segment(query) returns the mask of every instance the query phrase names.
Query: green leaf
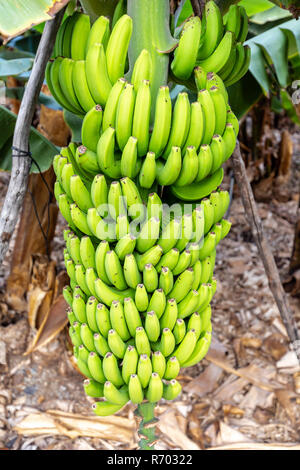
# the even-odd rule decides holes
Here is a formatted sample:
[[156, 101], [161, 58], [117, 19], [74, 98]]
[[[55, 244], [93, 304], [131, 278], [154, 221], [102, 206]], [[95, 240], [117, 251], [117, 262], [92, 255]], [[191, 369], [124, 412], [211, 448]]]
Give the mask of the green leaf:
[[[12, 163], [12, 143], [14, 130], [17, 116], [4, 107], [0, 105], [0, 126], [1, 130], [0, 137], [0, 169], [7, 171], [11, 171]], [[33, 127], [31, 128], [29, 143], [33, 159], [36, 160], [42, 172], [50, 168], [52, 164], [54, 156], [58, 153], [58, 148], [41, 134]], [[35, 164], [33, 162], [30, 172], [33, 173], [38, 173], [39, 171]]]
[[251, 22], [259, 25], [263, 25], [269, 22], [272, 22], [284, 19], [290, 18], [292, 17], [291, 13], [287, 10], [285, 10], [277, 6], [274, 6], [274, 7], [259, 13], [251, 17]]
[[240, 0], [239, 5], [243, 6], [246, 10], [248, 17], [250, 17], [261, 12], [269, 9], [273, 7], [274, 7], [274, 5], [271, 1], [267, 0]]
[[249, 112], [250, 109], [261, 99], [263, 95], [262, 90], [258, 83], [249, 71], [242, 79], [227, 89], [229, 97], [229, 102], [232, 109], [238, 118], [240, 119]]
[[0, 78], [5, 78], [9, 76], [17, 76], [31, 69], [33, 64], [33, 59], [29, 58], [15, 59], [7, 60], [0, 58]]
[[70, 139], [74, 142], [81, 142], [81, 135], [82, 119], [74, 114], [66, 110], [64, 110], [64, 120], [71, 130], [72, 134], [72, 139]]
[[55, 14], [67, 4], [69, 0], [6, 0], [0, 2], [0, 33], [7, 41], [25, 31], [32, 28], [33, 26], [52, 19]]

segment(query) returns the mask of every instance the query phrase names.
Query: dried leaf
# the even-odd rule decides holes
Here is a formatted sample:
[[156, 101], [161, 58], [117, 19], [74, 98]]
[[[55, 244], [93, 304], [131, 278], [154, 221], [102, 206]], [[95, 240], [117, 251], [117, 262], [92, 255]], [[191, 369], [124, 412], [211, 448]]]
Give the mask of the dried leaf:
[[87, 416], [54, 410], [49, 410], [44, 413], [33, 413], [28, 415], [13, 428], [20, 435], [30, 436], [49, 435], [63, 435], [73, 439], [82, 436], [95, 438], [99, 438], [107, 440], [115, 440], [126, 443], [133, 443], [136, 429], [135, 421], [118, 416], [109, 416], [104, 418], [96, 416]]
[[67, 304], [62, 294], [54, 301], [43, 321], [32, 342], [27, 349], [27, 350], [23, 355], [27, 355], [50, 342], [61, 332], [68, 322], [68, 318], [66, 314]]
[[219, 367], [218, 367], [213, 364], [209, 364], [201, 374], [193, 380], [187, 385], [185, 387], [185, 392], [196, 395], [200, 397], [207, 395], [215, 389], [218, 381], [221, 377], [224, 371]]
[[175, 410], [170, 409], [159, 416], [159, 421], [157, 424], [158, 429], [163, 433], [166, 438], [176, 447], [185, 450], [200, 450], [199, 446], [185, 435], [179, 428]]

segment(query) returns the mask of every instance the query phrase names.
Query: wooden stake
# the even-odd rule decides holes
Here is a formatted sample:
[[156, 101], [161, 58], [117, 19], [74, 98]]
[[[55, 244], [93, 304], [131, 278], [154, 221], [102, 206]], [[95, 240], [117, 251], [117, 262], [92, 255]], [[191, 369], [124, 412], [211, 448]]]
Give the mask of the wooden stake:
[[289, 305], [287, 297], [282, 285], [277, 267], [268, 241], [264, 233], [261, 221], [254, 198], [251, 186], [248, 179], [243, 159], [241, 154], [239, 142], [238, 141], [235, 150], [233, 154], [232, 159], [236, 181], [238, 185], [245, 211], [246, 218], [251, 227], [252, 232], [259, 251], [260, 256], [263, 262], [265, 270], [268, 280], [270, 289], [273, 295], [282, 319], [291, 342], [291, 345], [296, 354], [299, 363], [300, 365], [300, 341], [296, 323], [293, 316], [293, 313]]

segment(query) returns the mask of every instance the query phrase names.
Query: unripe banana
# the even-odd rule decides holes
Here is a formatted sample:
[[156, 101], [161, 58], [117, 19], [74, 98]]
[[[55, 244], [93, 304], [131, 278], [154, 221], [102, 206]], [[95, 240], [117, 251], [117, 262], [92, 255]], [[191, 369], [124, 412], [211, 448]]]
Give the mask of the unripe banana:
[[115, 124], [116, 114], [118, 104], [120, 96], [127, 82], [125, 78], [121, 77], [123, 78], [118, 79], [113, 86], [107, 99], [106, 105], [104, 109], [102, 127], [103, 133], [110, 127], [115, 128]]
[[71, 289], [70, 286], [65, 286], [63, 289], [63, 296], [66, 301], [71, 308], [72, 308], [73, 298], [73, 294]]
[[157, 158], [162, 154], [167, 144], [169, 137], [171, 129], [172, 113], [172, 105], [170, 97], [169, 88], [166, 86], [161, 86], [158, 91], [156, 99], [155, 108], [155, 114], [153, 128], [149, 144], [149, 151], [154, 152]]
[[157, 160], [156, 165], [156, 178], [159, 184], [162, 186], [172, 185], [177, 179], [180, 174], [181, 168], [182, 168], [182, 164], [181, 151], [179, 146], [173, 146], [168, 154], [166, 158], [167, 160], [165, 164], [161, 160]]
[[63, 60], [63, 57], [58, 57], [53, 61], [49, 61], [46, 68], [45, 73], [46, 81], [49, 89], [52, 95], [58, 103], [60, 103], [62, 107], [66, 109], [75, 114], [78, 114], [78, 108], [73, 105], [66, 97], [61, 88], [59, 78], [59, 74], [60, 66]]
[[159, 287], [162, 288], [166, 296], [167, 295], [171, 292], [174, 284], [174, 279], [172, 271], [167, 267], [162, 267], [161, 272], [159, 278]]
[[70, 237], [68, 246], [69, 248], [69, 253], [72, 259], [75, 264], [81, 264], [82, 262], [81, 256], [80, 253], [80, 246], [81, 242], [79, 238], [75, 235], [71, 237]]
[[[79, 359], [84, 363], [86, 364], [88, 359], [89, 353], [90, 353], [88, 349], [82, 344], [78, 347], [78, 350], [77, 359]], [[92, 378], [92, 377], [89, 371], [87, 375], [87, 376]], [[81, 325], [80, 324], [78, 327], [79, 331], [81, 327]]]
[[81, 239], [79, 247], [80, 253], [80, 258], [82, 263], [85, 268], [86, 269], [90, 268], [94, 268], [96, 267], [95, 262], [95, 249], [90, 237], [84, 236]]
[[144, 269], [146, 264], [151, 264], [154, 266], [158, 263], [162, 255], [163, 251], [162, 247], [158, 244], [157, 244], [142, 254], [136, 254], [136, 258], [139, 270], [142, 272]]
[[77, 146], [75, 158], [79, 168], [83, 171], [89, 173], [93, 174], [98, 173], [100, 168], [99, 167], [96, 153], [86, 147], [82, 145], [78, 147]]
[[222, 231], [222, 227], [220, 223], [218, 222], [212, 227], [212, 231], [215, 233], [216, 237], [216, 245], [220, 242], [221, 238]]
[[111, 250], [106, 253], [105, 260], [105, 270], [108, 277], [110, 281], [116, 288], [120, 290], [124, 290], [128, 287], [124, 276], [122, 267], [119, 259], [116, 254], [113, 250]]
[[136, 248], [140, 253], [144, 253], [150, 249], [157, 241], [159, 237], [160, 229], [160, 219], [156, 217], [152, 217], [146, 221], [143, 225], [137, 237], [136, 244]]
[[125, 236], [129, 234], [130, 230], [130, 223], [128, 219], [127, 214], [119, 214], [116, 220], [116, 224], [115, 228], [116, 234], [116, 238], [119, 240], [125, 237]]
[[107, 212], [106, 211], [106, 206], [108, 202], [108, 188], [106, 180], [104, 175], [103, 174], [99, 174], [94, 177], [94, 178], [92, 183], [90, 192], [91, 194], [91, 198], [94, 206], [99, 212], [102, 216], [106, 216]]
[[129, 401], [129, 397], [128, 393], [127, 388], [128, 387], [119, 389], [111, 382], [107, 380], [104, 384], [103, 391], [104, 396], [106, 400], [117, 405], [121, 405], [123, 406]]
[[[61, 187], [63, 188], [63, 192], [62, 190], [61, 193], [65, 192], [70, 199], [73, 199], [71, 192], [70, 185], [70, 181], [72, 176], [75, 174], [73, 166], [71, 163], [66, 163], [62, 168], [60, 180], [61, 180]], [[57, 182], [59, 185], [58, 181]]]
[[130, 379], [131, 375], [136, 373], [137, 369], [138, 359], [139, 357], [137, 352], [134, 346], [130, 345], [129, 345], [126, 350], [125, 354], [123, 358], [122, 367], [122, 377], [125, 383], [128, 384]]
[[108, 41], [106, 51], [108, 74], [110, 79], [112, 83], [115, 83], [118, 79], [124, 75], [125, 66], [127, 55], [128, 48], [131, 37], [133, 25], [132, 19], [129, 15], [125, 14], [117, 21], [112, 30]]
[[92, 108], [86, 113], [82, 122], [81, 133], [81, 141], [83, 145], [91, 150], [96, 153], [97, 149], [97, 145], [101, 132], [101, 128], [103, 115], [103, 111], [101, 106], [98, 104]]
[[58, 74], [58, 78], [62, 93], [65, 97], [68, 102], [77, 110], [76, 114], [80, 116], [84, 115], [84, 111], [81, 106], [74, 91], [74, 88], [72, 78], [73, 69], [75, 61], [71, 59], [66, 57], [60, 62]]
[[107, 339], [108, 345], [111, 351], [117, 358], [121, 359], [124, 357], [126, 349], [126, 345], [116, 330], [112, 329], [108, 331], [108, 337]]
[[71, 328], [73, 324], [76, 320], [77, 322], [77, 319], [72, 310], [69, 306], [66, 310], [68, 318]]
[[86, 62], [85, 60], [75, 60], [73, 67], [72, 74], [72, 80], [74, 91], [76, 95], [77, 99], [80, 104], [81, 108], [83, 108], [86, 113], [97, 104], [96, 103], [93, 98], [89, 90], [87, 81], [85, 68]]
[[195, 146], [188, 146], [184, 155], [182, 162], [182, 166], [179, 177], [176, 181], [176, 186], [185, 186], [191, 184], [195, 179], [198, 172], [198, 157]]
[[[178, 261], [180, 255], [180, 251], [176, 246], [165, 253], [161, 258], [159, 262], [156, 266], [157, 271], [160, 273], [162, 269], [162, 267], [166, 267], [170, 269], [172, 271], [176, 265]], [[177, 243], [180, 243], [180, 239], [179, 239]]]
[[195, 312], [189, 317], [187, 325], [187, 330], [191, 330], [191, 329], [195, 330], [196, 338], [198, 340], [202, 331], [202, 322], [200, 314], [197, 312]]
[[[69, 329], [69, 336], [74, 347], [79, 347], [82, 343], [82, 341], [80, 335], [73, 327], [74, 326], [70, 326]], [[72, 322], [75, 323], [77, 322]]]
[[110, 316], [108, 308], [103, 304], [102, 303], [98, 303], [96, 309], [96, 314], [95, 312], [96, 317], [96, 321], [98, 328], [99, 331], [103, 337], [107, 338], [108, 334], [108, 332], [112, 327], [110, 320]]
[[211, 272], [211, 260], [209, 255], [208, 257], [204, 259], [201, 263], [201, 271], [200, 284], [206, 283], [209, 281]]
[[221, 40], [224, 31], [222, 14], [217, 4], [216, 5], [214, 1], [210, 1], [205, 4], [205, 10], [203, 16], [203, 21], [205, 25], [205, 29], [202, 38], [198, 53], [198, 59], [204, 59], [211, 56], [213, 54]]
[[71, 229], [76, 232], [77, 231], [77, 227], [73, 221], [72, 217], [71, 216], [71, 205], [70, 201], [66, 195], [67, 194], [60, 194], [58, 199], [58, 203], [59, 209], [63, 217], [66, 221]]
[[123, 177], [120, 181], [123, 195], [125, 199], [127, 205], [128, 215], [132, 218], [141, 222], [144, 220], [145, 212], [145, 206], [143, 205], [143, 201], [140, 194], [138, 189], [134, 181], [127, 177]]
[[213, 72], [208, 72], [206, 82], [202, 88], [206, 88], [206, 89], [210, 90], [211, 87], [215, 86], [219, 88], [223, 95], [226, 104], [228, 104], [228, 93], [225, 86], [223, 81], [220, 76]]
[[151, 403], [156, 403], [162, 398], [163, 390], [163, 383], [159, 375], [155, 372], [153, 372], [150, 378], [148, 387], [146, 392], [146, 396], [147, 400]]
[[233, 112], [229, 105], [228, 104], [229, 109], [227, 109], [227, 113], [226, 120], [227, 123], [231, 123], [233, 125], [236, 136], [238, 136], [239, 132], [239, 121], [235, 114]]
[[216, 121], [215, 122], [215, 134], [218, 134], [222, 136], [225, 129], [226, 122], [227, 118], [227, 104], [225, 100], [222, 92], [221, 89], [215, 86], [212, 86], [209, 90], [209, 92], [213, 101], [215, 110]]
[[231, 227], [232, 223], [225, 219], [222, 219], [221, 222], [222, 231], [221, 232], [221, 239], [225, 238], [229, 232]]
[[143, 283], [148, 293], [152, 293], [153, 292], [157, 289], [158, 285], [158, 274], [155, 268], [152, 264], [148, 263], [149, 264], [146, 264], [143, 270]]
[[200, 43], [202, 26], [201, 20], [197, 15], [188, 19], [185, 23], [180, 36], [178, 46], [174, 52], [174, 57], [171, 63], [171, 69], [175, 76], [183, 80], [187, 80], [191, 75], [196, 63], [197, 56]]
[[103, 416], [101, 417], [109, 416], [119, 411], [125, 405], [118, 405], [111, 403], [107, 401], [99, 401], [94, 403], [93, 402], [92, 408], [94, 412], [97, 416]]
[[151, 110], [151, 95], [150, 84], [149, 80], [143, 80], [140, 84], [136, 90], [136, 95], [134, 109], [132, 128], [132, 135], [137, 138], [137, 152], [138, 156], [143, 156], [147, 153], [149, 141], [149, 129]]
[[213, 136], [210, 147], [213, 155], [213, 163], [211, 171], [213, 173], [218, 170], [221, 166], [224, 160], [226, 149], [225, 143], [221, 135], [215, 135]]
[[149, 302], [148, 310], [150, 311], [154, 311], [159, 319], [163, 315], [166, 305], [166, 297], [164, 293], [163, 289], [160, 288], [155, 290], [150, 299]]
[[157, 373], [160, 376], [161, 380], [164, 376], [165, 371], [166, 367], [166, 362], [165, 358], [161, 352], [162, 351], [155, 351], [152, 355], [152, 366], [153, 372]]
[[146, 354], [142, 354], [139, 359], [137, 367], [137, 374], [141, 384], [142, 388], [145, 389], [148, 385], [151, 377], [152, 371], [152, 364], [150, 358]]
[[121, 172], [122, 176], [127, 176], [133, 179], [136, 175], [137, 153], [137, 149], [138, 141], [136, 137], [134, 137], [130, 136], [128, 140], [123, 149], [121, 159]]
[[104, 240], [99, 243], [95, 252], [95, 265], [98, 276], [102, 281], [109, 285], [111, 284], [111, 283], [106, 273], [105, 266], [105, 260], [107, 252], [110, 251], [110, 247], [108, 241]]
[[226, 146], [226, 151], [224, 161], [228, 160], [232, 154], [234, 150], [236, 145], [237, 137], [235, 133], [233, 125], [231, 123], [227, 123], [224, 131], [223, 136], [222, 136]]
[[[90, 296], [95, 295], [95, 291], [93, 287], [92, 288], [93, 292], [89, 289], [88, 284], [86, 281], [86, 272], [84, 268], [80, 263], [79, 265], [75, 265], [75, 276], [76, 282], [87, 296], [89, 297]], [[95, 278], [92, 280], [95, 280], [96, 276]]]
[[87, 362], [87, 365], [94, 380], [100, 383], [104, 383], [106, 379], [104, 375], [102, 366], [102, 362], [99, 356], [93, 351], [89, 353], [89, 354]]
[[215, 213], [214, 208], [209, 198], [206, 198], [202, 200], [200, 205], [201, 205], [204, 215], [204, 234], [207, 234], [208, 232], [211, 228], [214, 223], [215, 219]]
[[199, 300], [195, 310], [201, 313], [201, 311], [207, 307], [207, 306], [211, 301], [213, 293], [212, 290], [212, 285], [209, 283], [205, 284], [201, 284], [199, 288]]
[[226, 208], [226, 203], [224, 203], [224, 196], [221, 196], [222, 193], [218, 191], [214, 191], [210, 194], [209, 198], [214, 210], [214, 217], [213, 221], [214, 223], [219, 222], [222, 218], [224, 214], [223, 209], [225, 205]]
[[92, 97], [94, 101], [102, 106], [105, 106], [109, 95], [112, 88], [112, 83], [110, 80], [108, 72], [106, 56], [104, 46], [102, 43], [95, 43], [90, 45], [87, 51], [86, 60], [85, 62], [87, 83]]
[[[113, 220], [117, 220], [118, 216], [121, 215], [125, 214], [126, 210], [126, 208], [124, 200], [122, 193], [121, 185], [120, 185], [119, 181], [112, 181], [109, 187], [108, 196], [108, 208], [110, 216]], [[126, 234], [122, 232], [121, 237], [125, 235]]]
[[90, 22], [90, 17], [86, 14], [81, 14], [77, 16], [77, 17], [73, 27], [70, 46], [71, 56], [73, 60], [79, 61], [85, 59], [87, 42], [91, 27]]
[[178, 376], [180, 369], [180, 365], [179, 361], [176, 356], [173, 356], [169, 358], [166, 364], [166, 368], [164, 376], [164, 379], [169, 380], [174, 379]]
[[88, 51], [91, 46], [96, 43], [103, 43], [105, 49], [110, 35], [110, 31], [109, 18], [104, 16], [99, 16], [94, 22], [90, 30], [88, 37], [86, 49]]
[[144, 398], [144, 393], [139, 378], [137, 374], [131, 374], [128, 384], [128, 391], [131, 402], [135, 404], [138, 404], [142, 402]]
[[86, 323], [87, 321], [86, 312], [86, 308], [84, 299], [79, 295], [75, 295], [73, 298], [72, 303], [72, 309], [79, 323]]
[[124, 301], [124, 314], [127, 326], [131, 336], [134, 337], [136, 332], [136, 328], [142, 326], [142, 323], [140, 315], [138, 310], [133, 299], [131, 298], [125, 298]]
[[94, 380], [90, 379], [87, 379], [83, 381], [84, 390], [87, 396], [93, 397], [95, 398], [99, 398], [103, 396], [103, 385]]
[[123, 302], [125, 297], [134, 297], [134, 290], [130, 288], [121, 291], [115, 288], [111, 287], [106, 284], [99, 278], [95, 282], [95, 290], [97, 299], [110, 307], [113, 301], [118, 301]]
[[148, 195], [147, 208], [147, 219], [154, 217], [158, 218], [162, 223], [163, 208], [163, 204], [160, 198], [157, 193], [151, 193]]
[[91, 296], [92, 297], [89, 297], [87, 302], [86, 305], [86, 313], [87, 323], [91, 331], [95, 333], [99, 331], [99, 329], [96, 320], [96, 316], [97, 300], [95, 297]]
[[162, 331], [164, 328], [168, 328], [172, 331], [176, 323], [176, 322], [178, 315], [178, 309], [176, 300], [173, 298], [169, 298], [166, 304], [166, 307], [162, 316], [160, 319], [160, 327]]
[[177, 303], [178, 303], [185, 298], [189, 291], [191, 290], [194, 279], [194, 269], [192, 268], [188, 268], [178, 276], [174, 284], [174, 286], [171, 292], [169, 293], [169, 297], [175, 299]]
[[191, 252], [187, 249], [180, 254], [177, 264], [173, 270], [173, 275], [177, 276], [178, 275], [185, 271], [190, 265], [191, 261], [191, 256], [192, 258]]
[[157, 242], [157, 244], [161, 247], [162, 251], [164, 254], [168, 252], [173, 248], [175, 247], [180, 237], [181, 233], [181, 223], [182, 223], [181, 219], [179, 219], [173, 218], [163, 229], [161, 235]]
[[87, 323], [82, 323], [80, 329], [80, 334], [82, 341], [82, 342], [86, 348], [90, 351], [94, 351], [95, 353], [95, 348], [93, 336], [93, 332], [92, 331], [89, 327]]
[[133, 254], [129, 254], [125, 256], [125, 258], [123, 268], [124, 277], [126, 282], [128, 286], [134, 289], [136, 289], [138, 285], [139, 284], [140, 284], [142, 280], [142, 276], [138, 268], [138, 266], [134, 255]]
[[198, 340], [196, 345], [192, 354], [188, 359], [188, 360], [180, 365], [183, 367], [190, 367], [196, 364], [201, 361], [206, 354], [210, 346], [211, 340], [211, 332], [207, 332], [205, 335]]
[[152, 76], [152, 60], [149, 52], [147, 49], [143, 49], [140, 53], [135, 62], [133, 68], [131, 79], [131, 83], [133, 83], [135, 91], [137, 91], [141, 83], [145, 80], [150, 81]]
[[[133, 253], [136, 245], [136, 237], [135, 237], [129, 233], [128, 233], [119, 239], [115, 247], [115, 251], [120, 261], [124, 261], [127, 255], [129, 255]], [[125, 282], [129, 285], [127, 281]], [[125, 275], [125, 280], [126, 280], [126, 276]], [[123, 265], [123, 269], [124, 271], [124, 267]]]
[[139, 183], [141, 187], [149, 189], [153, 186], [156, 176], [156, 157], [154, 153], [155, 152], [148, 152], [143, 162], [139, 175]]
[[136, 287], [135, 296], [135, 304], [137, 308], [140, 312], [144, 312], [147, 310], [149, 303], [148, 295], [145, 287], [143, 284], [139, 283]]
[[78, 283], [76, 282], [75, 269], [75, 264], [72, 259], [65, 259], [65, 264], [68, 276], [69, 276], [70, 280], [70, 282], [73, 282]]
[[120, 161], [116, 161], [115, 156], [115, 129], [112, 127], [108, 127], [101, 135], [98, 141], [96, 157], [97, 157], [97, 163], [102, 172], [108, 176], [112, 178], [119, 178], [121, 175], [121, 165]]
[[205, 144], [211, 145], [210, 144], [213, 136], [215, 132], [216, 118], [214, 103], [211, 96], [209, 90], [203, 89], [198, 92], [198, 100], [201, 104], [204, 116], [205, 125], [204, 129], [204, 133], [202, 141], [202, 145]]
[[147, 334], [149, 341], [154, 342], [158, 340], [160, 333], [160, 323], [158, 318], [155, 312], [153, 311], [148, 311], [145, 318], [145, 330]]
[[178, 317], [181, 318], [185, 318], [190, 315], [194, 312], [197, 311], [197, 308], [199, 304], [199, 298], [201, 297], [198, 291], [196, 290], [191, 290], [184, 298], [181, 302], [178, 303]]
[[175, 325], [172, 332], [174, 336], [176, 345], [180, 343], [181, 343], [186, 334], [186, 324], [184, 320], [180, 318], [179, 317], [176, 321]]
[[183, 147], [187, 138], [190, 126], [190, 104], [187, 92], [180, 92], [177, 96], [172, 116], [172, 120], [171, 129], [167, 145], [163, 154], [163, 158], [167, 159], [173, 147]]
[[232, 32], [227, 31], [212, 54], [205, 59], [198, 61], [198, 65], [199, 65], [207, 72], [213, 71], [217, 73], [222, 69], [228, 60], [230, 56], [234, 41], [234, 37]]
[[173, 379], [172, 379], [169, 384], [165, 385], [164, 384], [163, 394], [163, 398], [167, 400], [173, 400], [178, 397], [178, 396], [181, 392], [182, 388], [180, 384], [177, 380]]
[[175, 347], [175, 338], [173, 334], [169, 328], [164, 328], [162, 331], [161, 336], [161, 340], [160, 338], [159, 344], [156, 344], [155, 349], [156, 349], [160, 350], [165, 357], [166, 357], [170, 356], [173, 352]]
[[188, 330], [184, 338], [177, 348], [176, 349], [173, 354], [178, 360], [180, 364], [181, 365], [187, 361], [191, 355], [192, 354], [197, 342], [197, 338], [196, 333], [194, 329], [189, 329], [191, 330]]
[[111, 305], [110, 310], [110, 321], [113, 329], [115, 329], [118, 333], [122, 339], [123, 341], [127, 341], [130, 337], [130, 333], [129, 333], [125, 318], [124, 312], [124, 308], [120, 301], [116, 300], [114, 300]]
[[211, 172], [212, 167], [213, 163], [213, 156], [210, 145], [204, 144], [206, 145], [201, 145], [200, 150], [198, 156], [198, 173], [197, 173], [195, 181], [199, 182], [206, 178]]
[[148, 337], [144, 328], [139, 326], [136, 330], [135, 337], [135, 346], [139, 355], [143, 354], [147, 354], [150, 358], [151, 350], [151, 349]]
[[203, 260], [212, 253], [215, 248], [216, 244], [216, 236], [214, 232], [210, 232], [205, 236], [203, 245], [200, 250], [199, 254], [199, 258], [201, 261]]
[[91, 199], [89, 190], [86, 187], [79, 176], [75, 174], [71, 176], [70, 181], [70, 190], [72, 197], [74, 201], [82, 211], [87, 212], [90, 207], [93, 207], [93, 203]]
[[133, 84], [127, 83], [121, 93], [118, 103], [116, 113], [115, 127], [116, 131], [116, 139], [119, 147], [122, 152], [129, 138], [132, 134], [132, 130], [133, 118], [135, 102], [135, 94]]
[[121, 387], [124, 383], [123, 379], [121, 375], [117, 360], [115, 356], [110, 352], [108, 352], [103, 359], [102, 364], [104, 374], [107, 380], [111, 382], [117, 387]]

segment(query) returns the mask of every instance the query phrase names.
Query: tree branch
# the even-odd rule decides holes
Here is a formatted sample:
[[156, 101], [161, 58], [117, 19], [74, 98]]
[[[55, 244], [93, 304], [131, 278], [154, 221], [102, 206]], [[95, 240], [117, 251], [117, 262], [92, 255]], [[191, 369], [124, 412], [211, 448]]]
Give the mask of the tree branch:
[[[45, 69], [52, 52], [57, 32], [64, 14], [65, 8], [62, 8], [52, 20], [47, 21], [38, 47], [33, 66], [23, 97], [15, 125], [13, 141], [13, 146], [26, 154], [29, 147], [29, 143], [30, 129], [37, 101], [41, 88], [44, 79]], [[31, 160], [30, 156], [19, 156], [12, 158], [12, 165], [11, 176], [7, 192], [0, 217], [0, 262], [1, 264], [7, 251], [10, 240], [15, 228], [27, 188], [28, 177], [31, 164]]]
[[236, 181], [238, 185], [245, 210], [246, 219], [250, 225], [252, 232], [258, 248], [259, 253], [264, 265], [265, 270], [268, 280], [270, 289], [273, 295], [293, 348], [300, 364], [300, 341], [296, 323], [289, 305], [287, 297], [283, 288], [275, 261], [267, 239], [264, 233], [261, 221], [254, 198], [251, 186], [247, 177], [245, 166], [241, 154], [239, 143], [237, 143], [232, 159]]

